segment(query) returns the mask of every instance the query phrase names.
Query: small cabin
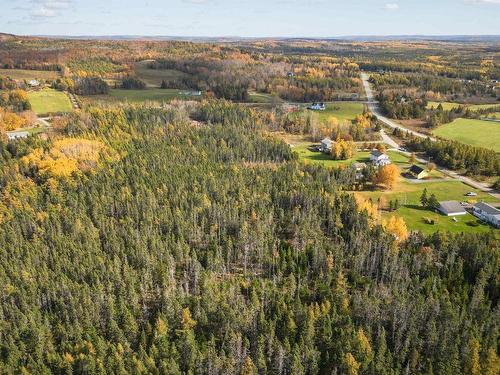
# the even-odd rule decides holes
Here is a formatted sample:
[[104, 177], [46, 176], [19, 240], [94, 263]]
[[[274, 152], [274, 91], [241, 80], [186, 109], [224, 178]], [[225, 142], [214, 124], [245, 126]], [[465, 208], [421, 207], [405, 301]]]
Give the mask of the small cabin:
[[326, 107], [324, 103], [314, 103], [308, 107], [308, 109], [313, 110], [318, 110], [323, 111], [327, 108]]
[[422, 179], [428, 176], [427, 172], [421, 167], [416, 165], [412, 165], [408, 170], [408, 174], [417, 179]]

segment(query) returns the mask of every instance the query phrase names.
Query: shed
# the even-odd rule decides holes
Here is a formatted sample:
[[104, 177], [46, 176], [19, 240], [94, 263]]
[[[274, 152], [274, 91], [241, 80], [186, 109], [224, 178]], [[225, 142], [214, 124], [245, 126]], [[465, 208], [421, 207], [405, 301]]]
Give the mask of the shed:
[[444, 201], [439, 203], [439, 205], [437, 209], [444, 215], [449, 216], [456, 216], [463, 215], [467, 214], [466, 210], [463, 207], [458, 201]]

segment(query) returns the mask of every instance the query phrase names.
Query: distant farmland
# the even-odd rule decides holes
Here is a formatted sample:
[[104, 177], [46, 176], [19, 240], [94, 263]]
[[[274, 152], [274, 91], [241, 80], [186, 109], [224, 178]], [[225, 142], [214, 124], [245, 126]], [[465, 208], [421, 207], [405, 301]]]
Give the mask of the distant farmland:
[[71, 102], [66, 94], [62, 92], [50, 89], [46, 89], [39, 91], [33, 91], [28, 93], [28, 97], [33, 110], [37, 115], [41, 115], [45, 114], [54, 113], [68, 112], [72, 111], [72, 106]]
[[47, 71], [35, 70], [13, 69], [0, 69], [0, 76], [7, 76], [17, 80], [30, 80], [35, 79], [48, 80], [52, 80], [58, 78], [61, 74], [57, 71]]
[[135, 64], [135, 72], [138, 78], [142, 80], [146, 83], [148, 87], [160, 87], [163, 80], [167, 81], [167, 82], [179, 79], [187, 75], [186, 74], [177, 70], [167, 69], [151, 69], [148, 67], [149, 61], [142, 61]]
[[440, 126], [432, 133], [443, 138], [458, 141], [470, 145], [483, 147], [491, 149], [497, 152], [500, 152], [500, 123], [498, 122], [459, 118], [451, 123]]

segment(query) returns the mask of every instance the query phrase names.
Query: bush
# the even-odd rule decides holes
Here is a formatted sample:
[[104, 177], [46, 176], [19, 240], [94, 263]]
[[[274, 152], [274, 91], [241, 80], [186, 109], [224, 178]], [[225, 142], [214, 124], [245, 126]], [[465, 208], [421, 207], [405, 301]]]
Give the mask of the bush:
[[143, 81], [137, 78], [133, 77], [127, 77], [122, 81], [121, 88], [129, 90], [134, 89], [145, 89], [147, 84]]
[[105, 95], [109, 93], [109, 86], [105, 81], [98, 77], [86, 77], [84, 78], [80, 78], [76, 83], [75, 88], [75, 92], [80, 95]]

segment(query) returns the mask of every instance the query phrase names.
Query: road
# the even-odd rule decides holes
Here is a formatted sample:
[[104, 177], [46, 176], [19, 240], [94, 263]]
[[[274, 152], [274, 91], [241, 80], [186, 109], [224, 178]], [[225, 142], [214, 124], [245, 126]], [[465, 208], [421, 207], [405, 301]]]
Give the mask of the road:
[[363, 83], [367, 98], [368, 107], [372, 113], [376, 115], [378, 119], [385, 123], [388, 126], [392, 128], [396, 128], [414, 135], [421, 138], [428, 138], [435, 141], [435, 139], [425, 134], [410, 130], [388, 118], [383, 115], [378, 107], [378, 103], [375, 99], [375, 97], [368, 81], [369, 75], [363, 72], [361, 75]]
[[[391, 128], [396, 128], [414, 135], [421, 138], [428, 138], [433, 141], [437, 140], [424, 134], [410, 130], [384, 116], [381, 112], [378, 106], [378, 103], [375, 98], [369, 82], [369, 75], [363, 72], [361, 75], [367, 98], [367, 103], [370, 110], [378, 119]], [[443, 174], [489, 194], [495, 198], [500, 199], [500, 193], [492, 189], [488, 184], [482, 183], [465, 176], [463, 176], [454, 171], [441, 167], [436, 168]], [[398, 149], [399, 145], [391, 138], [387, 135], [383, 129], [381, 131], [381, 135], [385, 143], [389, 144], [393, 148]], [[417, 158], [417, 161], [426, 165], [429, 161], [421, 158]], [[409, 155], [411, 154], [406, 152], [405, 154]]]

